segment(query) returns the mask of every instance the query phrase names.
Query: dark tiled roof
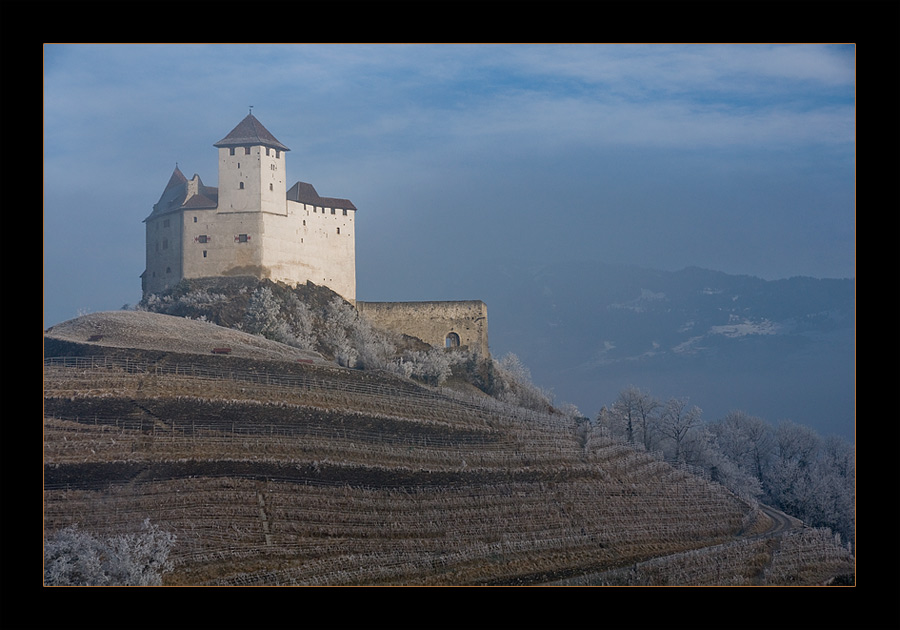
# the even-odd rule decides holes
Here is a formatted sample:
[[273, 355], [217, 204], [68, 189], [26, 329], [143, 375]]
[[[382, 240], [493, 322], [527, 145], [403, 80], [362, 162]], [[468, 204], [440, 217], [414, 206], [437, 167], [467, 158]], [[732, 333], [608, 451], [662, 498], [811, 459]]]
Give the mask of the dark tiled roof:
[[205, 186], [199, 180], [198, 193], [187, 199], [188, 181], [181, 171], [176, 167], [159, 201], [154, 206], [151, 215], [157, 215], [184, 209], [216, 208], [218, 201], [218, 188]]
[[218, 189], [214, 187], [201, 186], [199, 194], [194, 195], [183, 204], [181, 208], [188, 209], [212, 209], [217, 207], [218, 203]]
[[285, 151], [289, 151], [290, 149], [278, 141], [252, 114], [249, 114], [224, 138], [213, 145], [217, 147], [221, 147], [255, 145], [261, 145], [276, 148]]
[[153, 214], [158, 214], [173, 210], [181, 207], [185, 200], [187, 191], [187, 180], [177, 166], [169, 180], [163, 193], [158, 201], [153, 208]]
[[174, 186], [183, 185], [188, 181], [187, 179], [176, 165], [175, 169], [172, 174], [169, 181], [166, 186], [166, 190]]
[[311, 184], [303, 182], [297, 182], [287, 191], [287, 199], [298, 202], [323, 207], [331, 207], [335, 208], [357, 210], [352, 202], [346, 199], [323, 197], [319, 196], [315, 189]]

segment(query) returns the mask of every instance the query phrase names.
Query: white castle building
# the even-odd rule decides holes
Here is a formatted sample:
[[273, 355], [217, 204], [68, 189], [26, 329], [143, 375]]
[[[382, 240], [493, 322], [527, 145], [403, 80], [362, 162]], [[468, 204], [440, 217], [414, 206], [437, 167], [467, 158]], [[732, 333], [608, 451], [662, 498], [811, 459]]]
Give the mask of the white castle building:
[[355, 206], [347, 199], [320, 197], [311, 184], [298, 182], [286, 190], [286, 155], [289, 149], [275, 138], [251, 113], [215, 145], [218, 149], [218, 188], [204, 185], [196, 173], [189, 181], [176, 166], [162, 195], [146, 220], [146, 268], [141, 278], [144, 295], [162, 292], [185, 278], [232, 276], [255, 276], [294, 285], [308, 281], [327, 286], [352, 303], [356, 297], [355, 256]]
[[141, 277], [144, 296], [164, 292], [185, 279], [231, 276], [253, 276], [294, 286], [308, 282], [329, 288], [356, 306], [360, 313], [379, 327], [414, 336], [436, 347], [470, 347], [488, 356], [487, 308], [480, 300], [453, 302], [356, 302], [355, 243], [355, 206], [347, 199], [320, 197], [312, 185], [301, 181], [286, 189], [286, 154], [290, 149], [277, 140], [251, 113], [214, 146], [218, 148], [218, 187], [205, 186], [196, 173], [189, 181], [176, 166], [159, 200], [146, 220], [146, 268]]

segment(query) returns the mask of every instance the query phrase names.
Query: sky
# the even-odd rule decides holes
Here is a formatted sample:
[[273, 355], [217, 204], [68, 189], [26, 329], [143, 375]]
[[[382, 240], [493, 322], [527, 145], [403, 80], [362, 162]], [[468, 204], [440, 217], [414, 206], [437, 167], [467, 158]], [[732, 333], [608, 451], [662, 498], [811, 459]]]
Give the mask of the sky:
[[459, 270], [497, 265], [597, 261], [674, 271], [689, 266], [773, 279], [802, 275], [823, 278], [855, 278], [855, 48], [842, 45], [72, 45], [44, 46], [44, 328], [89, 312], [117, 309], [138, 302], [145, 259], [143, 224], [177, 164], [188, 178], [197, 172], [206, 185], [217, 186], [217, 143], [251, 111], [290, 151], [287, 155], [288, 187], [298, 180], [313, 184], [320, 195], [351, 199], [357, 211], [357, 298], [370, 301], [484, 299], [467, 291]]

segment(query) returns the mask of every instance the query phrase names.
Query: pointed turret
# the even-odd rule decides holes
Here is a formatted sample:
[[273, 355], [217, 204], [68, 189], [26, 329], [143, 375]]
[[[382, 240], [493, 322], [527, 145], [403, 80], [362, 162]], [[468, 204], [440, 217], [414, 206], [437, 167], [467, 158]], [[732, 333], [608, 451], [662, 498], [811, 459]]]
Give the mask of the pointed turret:
[[176, 163], [176, 166], [166, 186], [165, 190], [168, 190], [174, 186], [178, 186], [186, 184], [187, 179], [180, 170]]
[[187, 197], [187, 180], [176, 164], [176, 166], [159, 200], [153, 207], [152, 214], [166, 212], [180, 207]]

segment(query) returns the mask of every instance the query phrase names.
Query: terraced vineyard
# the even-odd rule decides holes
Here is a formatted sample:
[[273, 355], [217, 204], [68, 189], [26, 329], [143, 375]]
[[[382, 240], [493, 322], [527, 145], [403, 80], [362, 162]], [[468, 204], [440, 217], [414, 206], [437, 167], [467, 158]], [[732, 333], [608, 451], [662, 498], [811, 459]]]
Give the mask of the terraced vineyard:
[[[178, 536], [165, 584], [265, 585], [450, 584], [540, 584], [607, 575], [595, 583], [622, 583], [626, 578], [608, 573], [687, 553], [712, 555], [720, 583], [773, 583], [792, 583], [788, 577], [814, 583], [851, 568], [849, 552], [826, 539], [827, 563], [821, 551], [777, 557], [784, 545], [755, 543], [752, 553], [733, 554], [728, 545], [769, 528], [767, 517], [720, 486], [616, 442], [600, 430], [556, 414], [542, 414], [451, 391], [426, 388], [400, 377], [302, 363], [190, 354], [135, 359], [121, 349], [105, 356], [44, 359], [45, 531], [53, 532], [73, 523], [98, 534], [137, 531], [145, 518]], [[690, 571], [668, 568], [664, 573], [690, 583]]]

